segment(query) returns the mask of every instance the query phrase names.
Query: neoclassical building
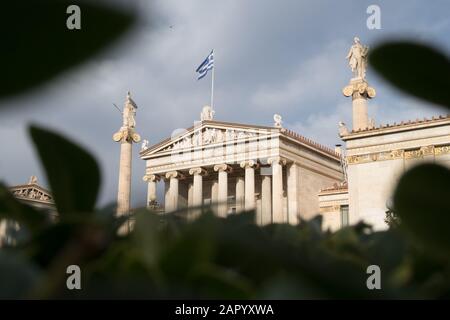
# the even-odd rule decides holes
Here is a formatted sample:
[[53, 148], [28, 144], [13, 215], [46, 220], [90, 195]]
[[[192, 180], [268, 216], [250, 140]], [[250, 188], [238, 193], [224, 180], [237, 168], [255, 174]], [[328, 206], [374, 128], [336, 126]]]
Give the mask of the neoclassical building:
[[[56, 210], [52, 195], [48, 190], [39, 185], [36, 176], [31, 176], [28, 183], [10, 187], [9, 190], [13, 196], [21, 202], [31, 206], [39, 210], [42, 210], [48, 213], [50, 219], [54, 219], [56, 216]], [[10, 237], [10, 232], [15, 232], [19, 230], [19, 226], [16, 222], [7, 220], [0, 220], [0, 247], [6, 244], [12, 244], [14, 237]]]
[[319, 211], [317, 191], [333, 183], [342, 181], [343, 177], [339, 154], [292, 131], [282, 128], [280, 116], [276, 115], [274, 127], [240, 124], [212, 120], [212, 113], [210, 107], [205, 107], [201, 115], [201, 120], [181, 134], [167, 139], [150, 147], [144, 147], [140, 154], [141, 159], [146, 160], [146, 172], [144, 179], [148, 184], [148, 205], [152, 206], [156, 201], [156, 186], [158, 182], [164, 183], [165, 193], [165, 211], [169, 212], [181, 208], [212, 204], [219, 217], [245, 210], [256, 209], [256, 222], [262, 224], [282, 222], [297, 223], [299, 217], [311, 217]]

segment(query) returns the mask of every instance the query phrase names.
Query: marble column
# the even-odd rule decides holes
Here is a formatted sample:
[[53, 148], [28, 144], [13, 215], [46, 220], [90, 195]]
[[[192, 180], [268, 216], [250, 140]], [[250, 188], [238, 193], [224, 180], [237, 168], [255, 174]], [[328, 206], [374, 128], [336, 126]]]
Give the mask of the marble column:
[[192, 207], [193, 205], [193, 183], [189, 183], [188, 188], [188, 207]]
[[214, 165], [214, 171], [218, 172], [218, 216], [222, 217], [226, 217], [228, 212], [228, 173], [231, 172], [231, 167], [225, 164]]
[[236, 213], [241, 212], [244, 210], [245, 189], [245, 184], [244, 179], [243, 177], [237, 177], [236, 182], [235, 201], [236, 199]]
[[203, 204], [203, 176], [206, 175], [206, 170], [202, 169], [204, 168], [196, 167], [198, 168], [192, 168], [189, 170], [189, 174], [194, 176], [193, 177], [193, 196], [192, 205], [195, 207], [202, 206]]
[[298, 166], [294, 163], [290, 163], [287, 167], [287, 185], [288, 213], [288, 222], [291, 224], [298, 224], [298, 192], [299, 188], [298, 175]]
[[157, 197], [156, 196], [156, 184], [160, 179], [160, 177], [154, 174], [144, 175], [143, 180], [148, 183], [147, 202], [147, 208], [151, 208], [152, 206], [156, 204]]
[[245, 209], [246, 211], [254, 209], [256, 204], [255, 197], [255, 168], [257, 168], [257, 163], [253, 160], [248, 160], [250, 161], [245, 161], [240, 164], [241, 168], [245, 168]]
[[263, 175], [265, 176], [262, 176], [261, 189], [261, 199], [262, 203], [261, 214], [261, 224], [264, 225], [272, 223], [272, 205], [271, 180], [271, 176], [267, 175]]
[[179, 184], [179, 179], [183, 179], [183, 175], [180, 172], [176, 171], [166, 172], [166, 179], [169, 179], [169, 189], [168, 191], [169, 195], [168, 197], [169, 203], [166, 203], [165, 208], [165, 212], [169, 212], [174, 211], [178, 209]]
[[268, 159], [268, 164], [272, 165], [272, 223], [281, 223], [286, 222], [284, 218], [283, 211], [283, 183], [282, 166], [286, 164], [286, 161], [280, 157], [274, 157]]

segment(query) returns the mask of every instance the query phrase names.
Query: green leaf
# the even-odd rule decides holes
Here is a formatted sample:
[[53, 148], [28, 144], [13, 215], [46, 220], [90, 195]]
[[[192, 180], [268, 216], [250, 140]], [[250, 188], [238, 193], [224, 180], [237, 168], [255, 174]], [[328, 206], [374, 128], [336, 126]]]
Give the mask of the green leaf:
[[0, 299], [25, 299], [36, 284], [40, 275], [39, 270], [30, 263], [13, 253], [8, 253], [3, 249], [0, 253]]
[[402, 176], [396, 188], [394, 195], [394, 209], [402, 221], [400, 227], [405, 229], [417, 240], [425, 244], [430, 251], [434, 252], [447, 254], [450, 250], [450, 205], [449, 201], [450, 195], [450, 170], [442, 166], [434, 164], [422, 164], [411, 169]]
[[[53, 0], [36, 0], [32, 1], [7, 1], [2, 3], [1, 11], [5, 13], [0, 20], [0, 26], [2, 42], [6, 45], [0, 52], [0, 60], [2, 64], [2, 76], [4, 80], [0, 88], [0, 97], [5, 97], [21, 93], [38, 86], [53, 78], [65, 70], [79, 64], [113, 42], [133, 25], [135, 18], [132, 14], [106, 4], [107, 2], [89, 1]], [[69, 30], [66, 25], [66, 20], [71, 16], [72, 12], [66, 13], [68, 7], [73, 4], [79, 5], [81, 12], [81, 29]]]
[[450, 108], [450, 92], [449, 88], [450, 80], [450, 63], [449, 58], [437, 50], [424, 45], [403, 41], [383, 43], [371, 51], [369, 57], [369, 62], [382, 76], [392, 84], [403, 91], [421, 99]]
[[0, 184], [0, 219], [8, 219], [13, 220], [27, 227], [31, 231], [36, 230], [48, 224], [50, 219], [50, 215], [42, 211], [37, 210], [17, 200], [1, 182]]
[[93, 156], [79, 146], [58, 134], [42, 128], [31, 126], [30, 133], [36, 149], [46, 173], [49, 184], [56, 203], [57, 210], [63, 220], [65, 214], [78, 213], [90, 213], [94, 208], [99, 190], [100, 182], [100, 173], [98, 165]]

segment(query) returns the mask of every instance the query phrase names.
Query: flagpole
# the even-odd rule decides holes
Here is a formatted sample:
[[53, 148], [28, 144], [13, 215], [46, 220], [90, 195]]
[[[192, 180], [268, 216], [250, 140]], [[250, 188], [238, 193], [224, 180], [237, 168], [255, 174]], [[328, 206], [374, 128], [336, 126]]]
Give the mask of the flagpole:
[[[213, 102], [214, 104], [214, 80], [215, 66], [215, 62], [212, 69], [211, 86], [211, 108], [214, 109]], [[211, 51], [214, 53], [214, 50]]]

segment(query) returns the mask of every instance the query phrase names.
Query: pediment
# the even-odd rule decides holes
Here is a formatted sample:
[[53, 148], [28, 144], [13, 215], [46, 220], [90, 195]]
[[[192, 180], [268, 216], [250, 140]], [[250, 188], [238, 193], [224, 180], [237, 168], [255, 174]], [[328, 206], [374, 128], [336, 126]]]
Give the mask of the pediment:
[[13, 196], [19, 199], [28, 200], [39, 201], [49, 203], [53, 203], [53, 198], [51, 194], [45, 189], [36, 184], [28, 184], [26, 185], [22, 185], [16, 186], [9, 188], [9, 189]]
[[204, 146], [237, 142], [266, 137], [279, 133], [279, 129], [270, 127], [256, 126], [238, 124], [212, 121], [204, 121], [198, 125], [190, 128], [186, 131], [174, 137], [165, 140], [147, 149], [141, 150], [141, 158], [159, 153], [173, 152], [175, 150], [185, 150], [191, 148], [195, 148]]

